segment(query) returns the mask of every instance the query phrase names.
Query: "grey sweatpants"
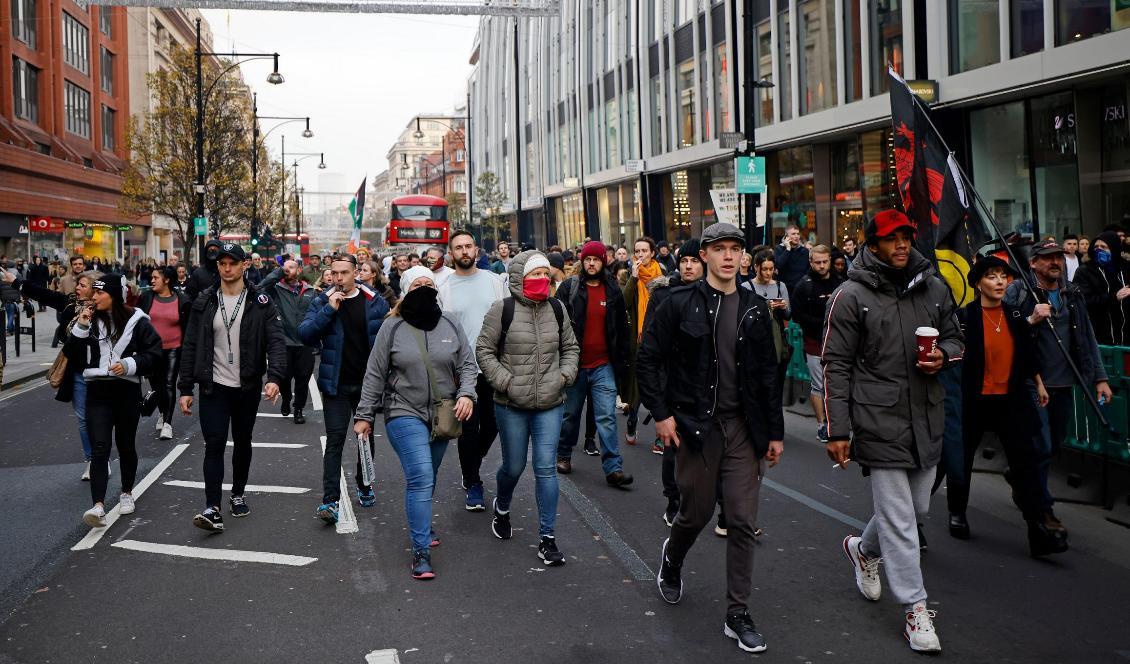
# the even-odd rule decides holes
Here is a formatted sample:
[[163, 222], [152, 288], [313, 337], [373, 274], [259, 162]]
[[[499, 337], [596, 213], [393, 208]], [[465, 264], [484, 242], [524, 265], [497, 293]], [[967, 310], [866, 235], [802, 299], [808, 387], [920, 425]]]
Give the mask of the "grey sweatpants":
[[862, 533], [862, 552], [869, 557], [882, 557], [890, 593], [908, 610], [916, 603], [927, 598], [920, 563], [920, 554], [917, 530], [918, 516], [928, 514], [931, 489], [936, 473], [936, 466], [923, 469], [871, 469], [871, 477], [874, 513]]

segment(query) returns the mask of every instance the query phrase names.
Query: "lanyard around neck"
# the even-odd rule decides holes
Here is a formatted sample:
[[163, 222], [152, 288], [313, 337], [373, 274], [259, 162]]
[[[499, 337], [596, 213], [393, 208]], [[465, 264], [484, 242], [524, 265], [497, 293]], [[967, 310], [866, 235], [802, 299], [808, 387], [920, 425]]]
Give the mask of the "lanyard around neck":
[[232, 327], [236, 321], [247, 292], [245, 287], [240, 293], [230, 319], [228, 318], [224, 301], [224, 294], [220, 293], [219, 305], [222, 321], [225, 327], [225, 331], [228, 347], [228, 365], [234, 365], [234, 352], [233, 354], [230, 332]]

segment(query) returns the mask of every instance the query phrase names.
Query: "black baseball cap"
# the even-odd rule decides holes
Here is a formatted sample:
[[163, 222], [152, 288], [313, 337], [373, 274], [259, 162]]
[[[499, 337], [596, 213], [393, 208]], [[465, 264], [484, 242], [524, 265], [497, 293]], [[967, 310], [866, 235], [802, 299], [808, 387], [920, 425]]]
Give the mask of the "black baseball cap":
[[247, 259], [246, 253], [242, 246], [236, 243], [229, 242], [225, 242], [219, 245], [217, 256], [217, 261], [220, 257], [227, 256], [239, 261], [243, 261]]
[[1030, 251], [1031, 256], [1042, 256], [1058, 254], [1063, 254], [1064, 252], [1063, 248], [1054, 240], [1048, 239], [1035, 244]]

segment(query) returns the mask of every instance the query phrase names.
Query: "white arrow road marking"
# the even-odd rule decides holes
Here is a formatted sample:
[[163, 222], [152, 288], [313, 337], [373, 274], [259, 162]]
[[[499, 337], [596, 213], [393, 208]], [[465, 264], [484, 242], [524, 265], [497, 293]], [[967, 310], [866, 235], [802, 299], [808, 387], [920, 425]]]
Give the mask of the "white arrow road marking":
[[[135, 500], [139, 499], [142, 495], [179, 456], [188, 448], [189, 444], [178, 444], [155, 466], [145, 478], [135, 485], [132, 494]], [[72, 551], [87, 550], [93, 548], [106, 532], [120, 517], [119, 507], [115, 506], [106, 516], [106, 526], [93, 528], [71, 549]]]
[[[245, 490], [249, 492], [258, 493], [270, 493], [301, 494], [309, 492], [308, 488], [285, 486], [257, 485], [246, 485]], [[205, 489], [205, 482], [177, 480], [164, 481], [163, 485], [178, 487], [200, 489]], [[232, 484], [223, 484], [222, 489], [229, 492], [232, 488]]]
[[376, 650], [370, 653], [365, 656], [365, 664], [399, 664], [398, 650], [394, 649], [385, 649], [381, 650]]
[[[292, 449], [298, 449], [307, 447], [307, 444], [285, 443], [275, 443], [271, 442], [257, 443], [252, 442], [251, 446], [254, 448], [269, 448]], [[227, 441], [227, 447], [234, 447], [234, 441]]]
[[[339, 519], [335, 525], [337, 534], [345, 534], [359, 532], [359, 527], [351, 503], [349, 489], [345, 475], [342, 469], [340, 476]], [[327, 440], [326, 436], [321, 436], [320, 439], [323, 455], [325, 454]], [[347, 444], [344, 448], [348, 448]]]
[[317, 561], [317, 558], [266, 552], [224, 549], [217, 549], [145, 542], [132, 540], [124, 540], [110, 544], [113, 547], [142, 552], [212, 560], [261, 563], [292, 566], [305, 566]]

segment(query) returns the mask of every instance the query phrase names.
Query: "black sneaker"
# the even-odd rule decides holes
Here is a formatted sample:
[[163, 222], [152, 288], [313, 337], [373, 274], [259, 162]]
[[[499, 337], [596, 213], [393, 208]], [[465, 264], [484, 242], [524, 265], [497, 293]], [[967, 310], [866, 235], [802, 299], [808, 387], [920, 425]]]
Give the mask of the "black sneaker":
[[512, 538], [512, 529], [509, 512], [504, 514], [499, 512], [496, 496], [492, 504], [493, 518], [491, 528], [493, 533], [497, 538], [505, 540]]
[[591, 438], [585, 438], [583, 450], [586, 455], [595, 456], [599, 456], [600, 453], [596, 445], [595, 439]]
[[230, 512], [233, 517], [243, 517], [250, 514], [250, 509], [245, 500], [244, 496], [234, 496], [234, 495], [229, 498]]
[[556, 544], [555, 537], [551, 536], [542, 536], [538, 548], [538, 557], [548, 566], [559, 566], [565, 564], [565, 555], [559, 551]]
[[294, 413], [294, 424], [303, 424], [307, 421], [303, 413], [302, 409], [295, 408]]
[[419, 550], [413, 552], [413, 562], [411, 568], [411, 577], [418, 580], [429, 580], [435, 578], [435, 574], [430, 562], [430, 552], [427, 550]]
[[663, 519], [666, 525], [669, 527], [673, 526], [675, 520], [678, 514], [680, 507], [679, 502], [677, 498], [672, 497], [668, 499], [668, 503], [665, 511], [663, 515]]
[[661, 550], [661, 560], [659, 570], [656, 579], [658, 589], [662, 599], [669, 604], [677, 604], [681, 598], [683, 586], [681, 578], [681, 565], [675, 565], [668, 560], [666, 554], [669, 538], [664, 541]]
[[207, 508], [193, 518], [193, 525], [204, 530], [215, 532], [222, 532], [224, 528], [223, 520], [218, 506], [213, 506]]
[[764, 652], [767, 647], [764, 637], [756, 631], [755, 625], [748, 611], [744, 609], [738, 612], [728, 613], [724, 626], [724, 635], [737, 640], [740, 649], [747, 652], [757, 653]]
[[291, 414], [291, 405], [288, 401], [284, 400], [280, 408], [280, 412], [282, 416], [286, 417]]

